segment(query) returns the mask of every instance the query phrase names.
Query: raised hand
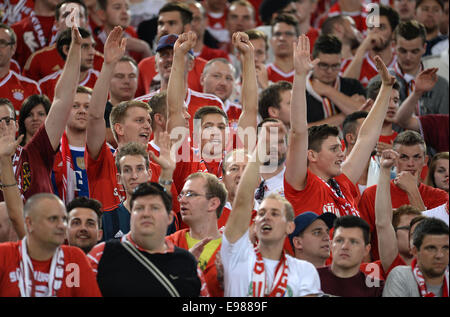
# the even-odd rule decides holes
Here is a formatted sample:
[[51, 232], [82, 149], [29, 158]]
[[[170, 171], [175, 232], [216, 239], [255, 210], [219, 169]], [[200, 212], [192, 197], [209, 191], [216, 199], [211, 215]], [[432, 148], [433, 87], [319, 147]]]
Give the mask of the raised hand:
[[81, 45], [82, 39], [82, 38], [77, 26], [75, 24], [73, 19], [75, 18], [73, 16], [72, 19], [73, 24], [71, 30], [71, 44]]
[[161, 166], [162, 170], [171, 171], [175, 170], [176, 166], [175, 152], [171, 148], [171, 143], [170, 136], [168, 132], [160, 132], [158, 136], [155, 135], [155, 141], [160, 149], [160, 153], [159, 157], [155, 155], [152, 151], [149, 151], [152, 160]]
[[244, 56], [246, 56], [254, 51], [254, 48], [252, 43], [251, 43], [247, 34], [243, 32], [235, 32], [232, 37], [232, 43], [234, 47], [236, 47], [239, 52]]
[[419, 93], [423, 93], [429, 91], [434, 87], [438, 80], [438, 76], [437, 75], [438, 68], [428, 68], [430, 69], [426, 69], [419, 73], [415, 79], [415, 91]]
[[6, 124], [3, 120], [0, 123], [0, 157], [6, 157], [10, 159], [14, 154], [18, 146], [22, 140], [24, 136], [25, 135], [20, 135], [17, 139], [16, 141], [15, 136], [16, 135], [9, 132], [13, 129], [6, 129]]
[[124, 55], [126, 47], [127, 39], [123, 37], [123, 31], [120, 26], [116, 26], [109, 34], [104, 46], [104, 61], [106, 64], [115, 63]]
[[388, 70], [386, 66], [382, 60], [379, 56], [375, 56], [375, 63], [379, 74], [380, 74], [382, 81], [383, 85], [389, 86], [393, 86], [396, 80], [395, 76], [391, 75]]
[[384, 150], [381, 154], [380, 161], [380, 166], [383, 168], [390, 169], [393, 167], [396, 162], [399, 156], [399, 155], [396, 151], [389, 149], [388, 150]]
[[179, 52], [183, 54], [184, 55], [188, 53], [195, 45], [197, 40], [197, 36], [196, 35], [193, 31], [189, 31], [188, 33], [184, 33], [180, 35], [174, 45], [174, 53]]
[[316, 60], [311, 61], [310, 50], [310, 43], [309, 39], [306, 35], [302, 34], [299, 38], [297, 43], [294, 43], [294, 66], [296, 74], [306, 76], [310, 70], [312, 70], [314, 66], [319, 62], [319, 59], [314, 59]]

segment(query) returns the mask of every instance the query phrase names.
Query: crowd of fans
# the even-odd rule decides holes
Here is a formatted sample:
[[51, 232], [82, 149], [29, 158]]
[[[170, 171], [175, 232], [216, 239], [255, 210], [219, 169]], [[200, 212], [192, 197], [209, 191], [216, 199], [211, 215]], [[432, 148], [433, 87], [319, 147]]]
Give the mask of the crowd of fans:
[[448, 297], [449, 287], [449, 77], [448, 0], [181, 0], [4, 0], [0, 8], [0, 296], [24, 297], [123, 296], [243, 297], [247, 296]]

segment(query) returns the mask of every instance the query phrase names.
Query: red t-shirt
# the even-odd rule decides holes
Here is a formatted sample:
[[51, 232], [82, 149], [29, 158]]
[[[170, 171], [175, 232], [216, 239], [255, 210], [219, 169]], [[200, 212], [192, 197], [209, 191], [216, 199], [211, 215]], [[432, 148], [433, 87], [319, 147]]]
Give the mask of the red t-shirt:
[[[378, 73], [375, 63], [375, 61], [370, 57], [368, 52], [366, 52], [363, 61], [361, 68], [359, 79], [359, 80], [364, 87], [366, 87], [371, 79], [379, 74]], [[341, 68], [341, 72], [344, 73], [344, 72], [348, 67], [353, 59], [352, 58], [350, 59], [346, 59], [346, 60], [342, 62]], [[392, 68], [395, 64], [397, 60], [397, 58], [395, 54], [394, 55], [391, 61], [387, 66], [387, 68]]]
[[[154, 78], [157, 74], [155, 63], [155, 56], [151, 56], [143, 59], [138, 66], [139, 70], [138, 87], [135, 96], [139, 97], [140, 96], [147, 94], [151, 91], [152, 82]], [[204, 67], [207, 61], [200, 57], [194, 58], [194, 66], [192, 70], [188, 73], [188, 87], [193, 90], [198, 91], [203, 91], [202, 84], [201, 86], [200, 79]]]
[[392, 263], [387, 272], [385, 272], [383, 268], [380, 260], [375, 261], [369, 263], [365, 262], [360, 265], [360, 271], [361, 271], [368, 276], [381, 280], [386, 280], [387, 277], [394, 267], [402, 265], [407, 265], [405, 261], [403, 260], [399, 254], [397, 256]]
[[[375, 207], [376, 185], [373, 185], [365, 190], [359, 202], [359, 209], [361, 217], [362, 218], [367, 221], [370, 226], [371, 234], [371, 246], [372, 260], [375, 261], [379, 259], [378, 244], [375, 222]], [[420, 183], [418, 188], [423, 201], [427, 209], [431, 209], [439, 206], [447, 202], [449, 197], [445, 191]], [[397, 208], [406, 204], [410, 204], [407, 193], [401, 189], [391, 181], [390, 186], [390, 191], [392, 203], [392, 208]]]
[[[219, 282], [217, 278], [217, 273], [215, 261], [216, 261], [216, 255], [220, 250], [221, 244], [213, 254], [206, 265], [203, 271], [209, 292], [212, 297], [224, 297], [224, 291], [220, 286]], [[166, 241], [170, 241], [176, 246], [185, 250], [189, 250], [186, 234], [191, 229], [187, 228], [178, 231], [166, 237]]]
[[[24, 67], [23, 71], [23, 75], [28, 77], [34, 80], [38, 81], [51, 74], [58, 71], [63, 69], [65, 62], [61, 56], [58, 52], [55, 44], [50, 46], [45, 47], [33, 53], [28, 59]], [[94, 62], [93, 69], [100, 72], [103, 64], [103, 56], [100, 52], [96, 51], [94, 58]]]
[[228, 11], [228, 7], [221, 13], [215, 13], [207, 12], [208, 22], [207, 29], [211, 34], [215, 38], [222, 43], [226, 43], [230, 42], [230, 33], [226, 27], [226, 23]]
[[326, 14], [320, 19], [319, 24], [319, 28], [321, 28], [323, 23], [327, 18], [343, 14], [351, 16], [355, 22], [355, 26], [359, 31], [363, 32], [367, 30], [366, 20], [367, 16], [367, 13], [363, 5], [360, 10], [361, 11], [353, 12], [342, 12], [342, 11], [338, 2], [336, 0], [336, 3], [331, 7], [330, 8], [327, 14]]
[[[28, 143], [23, 147], [19, 146], [13, 158], [13, 165], [18, 186], [24, 200], [24, 201], [35, 194], [44, 192], [48, 193], [52, 193], [51, 173], [56, 153], [51, 144], [44, 124], [43, 124]], [[0, 201], [3, 201], [3, 193], [0, 191]]]
[[[51, 100], [53, 100], [55, 91], [56, 85], [62, 73], [62, 69], [58, 71], [53, 73], [45, 77], [41, 80], [39, 82], [40, 87], [43, 95], [44, 93]], [[96, 81], [100, 74], [101, 73], [93, 69], [89, 69], [87, 74], [82, 81], [77, 84], [80, 86], [84, 86], [93, 89]]]
[[19, 22], [12, 25], [12, 27], [17, 37], [17, 48], [14, 57], [19, 63], [22, 68], [30, 55], [34, 52], [42, 48], [51, 44], [51, 41], [56, 39], [56, 28], [54, 27], [55, 17], [50, 15], [49, 17], [32, 15], [25, 18]]
[[[91, 267], [85, 254], [77, 247], [62, 245], [61, 248], [64, 254], [64, 260], [65, 268], [61, 288], [56, 292], [57, 297], [102, 297], [98, 287], [95, 275]], [[8, 242], [0, 244], [0, 280], [0, 297], [20, 297], [19, 280], [21, 256], [19, 249], [21, 241], [15, 242]], [[40, 291], [36, 290], [36, 294], [31, 294], [36, 297], [48, 291], [48, 281], [51, 263], [51, 259], [44, 261], [31, 260], [36, 278], [33, 282]], [[79, 284], [75, 284], [78, 278]]]
[[320, 34], [319, 30], [311, 26], [306, 35], [309, 39], [310, 43], [310, 49], [311, 55], [313, 50], [315, 41], [316, 41]]
[[6, 76], [0, 79], [0, 97], [9, 99], [13, 103], [15, 110], [17, 119], [24, 100], [31, 95], [36, 94], [42, 94], [38, 83], [13, 71], [10, 70]]
[[280, 81], [287, 81], [293, 83], [295, 70], [290, 71], [292, 72], [286, 73], [284, 72], [277, 67], [274, 63], [271, 63], [266, 66], [269, 81], [270, 81], [274, 83]]
[[[306, 187], [300, 191], [295, 190], [284, 178], [284, 191], [286, 199], [292, 204], [296, 216], [307, 211], [311, 211], [317, 213], [319, 215], [325, 212], [331, 212], [338, 216], [344, 216], [341, 214], [342, 210], [338, 206], [339, 202], [337, 202], [335, 197], [324, 182], [320, 178], [310, 171], [308, 170], [307, 174]], [[348, 179], [346, 175], [342, 173], [338, 176], [334, 178], [339, 185], [341, 190], [347, 201], [355, 208], [355, 200], [358, 196], [358, 190], [354, 184]]]
[[215, 58], [224, 58], [228, 60], [230, 60], [228, 53], [224, 51], [225, 50], [211, 48], [206, 45], [203, 45], [202, 51], [200, 53], [199, 57], [207, 61], [208, 61]]

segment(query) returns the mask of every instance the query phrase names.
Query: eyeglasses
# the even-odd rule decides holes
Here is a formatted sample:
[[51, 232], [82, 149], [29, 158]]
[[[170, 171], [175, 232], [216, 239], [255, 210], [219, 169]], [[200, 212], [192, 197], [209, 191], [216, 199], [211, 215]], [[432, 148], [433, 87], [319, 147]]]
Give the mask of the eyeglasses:
[[288, 31], [284, 32], [277, 32], [273, 33], [273, 37], [274, 37], [278, 38], [282, 36], [287, 37], [292, 37], [296, 36], [296, 33]]
[[3, 121], [5, 121], [6, 125], [9, 126], [12, 120], [13, 121], [16, 119], [9, 117], [2, 117], [4, 118], [0, 118], [0, 123]]
[[396, 231], [401, 230], [405, 230], [409, 231], [410, 230], [410, 226], [399, 226], [401, 227], [396, 227], [395, 229]]
[[177, 197], [179, 202], [183, 197], [189, 198], [192, 197], [197, 197], [202, 196], [206, 197], [206, 195], [196, 193], [194, 192], [188, 191], [184, 193], [180, 193]]
[[0, 40], [0, 48], [6, 48], [8, 46], [15, 44], [15, 43], [11, 41], [12, 42], [8, 42], [4, 40]]
[[332, 71], [339, 71], [341, 67], [341, 64], [334, 64], [330, 65], [325, 63], [320, 62], [316, 65], [318, 65], [319, 69], [326, 71], [331, 68]]

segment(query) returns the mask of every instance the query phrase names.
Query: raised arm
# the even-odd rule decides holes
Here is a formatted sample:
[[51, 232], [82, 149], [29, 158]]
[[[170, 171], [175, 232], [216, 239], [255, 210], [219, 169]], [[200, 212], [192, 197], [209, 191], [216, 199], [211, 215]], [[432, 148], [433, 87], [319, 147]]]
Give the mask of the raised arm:
[[438, 80], [437, 72], [439, 68], [429, 68], [419, 73], [415, 80], [415, 86], [413, 91], [403, 102], [397, 112], [395, 118], [395, 122], [400, 126], [405, 129], [420, 131], [420, 125], [417, 117], [414, 115], [417, 105], [423, 94], [429, 91], [434, 87]]
[[227, 240], [231, 243], [238, 241], [245, 233], [248, 230], [254, 204], [254, 193], [260, 181], [260, 168], [264, 160], [264, 156], [266, 152], [267, 140], [269, 136], [270, 127], [276, 127], [276, 129], [282, 128], [280, 123], [269, 123], [264, 125], [258, 136], [259, 141], [254, 151], [245, 168], [237, 189], [231, 212], [226, 224], [224, 233]]
[[319, 60], [310, 61], [310, 45], [309, 38], [304, 35], [300, 35], [298, 42], [294, 46], [294, 62], [295, 72], [292, 92], [291, 103], [290, 118], [291, 128], [289, 132], [289, 145], [287, 154], [285, 178], [288, 183], [296, 190], [301, 190], [305, 187], [307, 171], [308, 134], [306, 103], [306, 78], [308, 73]]
[[247, 34], [242, 32], [237, 32], [233, 34], [232, 41], [233, 44], [240, 53], [243, 68], [242, 73], [242, 111], [238, 123], [238, 137], [242, 142], [245, 149], [252, 151], [255, 144], [249, 144], [250, 139], [245, 140], [245, 134], [243, 133], [248, 127], [252, 132], [256, 131], [257, 125], [258, 93], [258, 88], [255, 63], [254, 58], [254, 48]]
[[398, 247], [396, 242], [397, 238], [392, 223], [392, 207], [390, 189], [390, 174], [391, 168], [395, 163], [398, 158], [398, 153], [392, 150], [386, 150], [381, 153], [380, 172], [376, 191], [375, 204], [375, 222], [378, 239], [378, 246], [382, 267], [386, 273], [397, 256], [398, 252]]
[[11, 135], [3, 134], [3, 131], [6, 131], [6, 124], [3, 120], [0, 124], [0, 131], [2, 131], [0, 138], [0, 183], [2, 184], [1, 188], [5, 202], [8, 215], [14, 229], [19, 239], [21, 239], [26, 235], [23, 214], [23, 203], [13, 170], [12, 158], [17, 147], [23, 139], [23, 135], [19, 136], [19, 138], [15, 141], [15, 135]]
[[186, 56], [188, 53], [195, 45], [197, 38], [194, 32], [190, 31], [190, 32], [181, 34], [178, 38], [174, 45], [173, 59], [171, 71], [168, 84], [167, 95], [168, 113], [167, 130], [170, 134], [174, 128], [185, 126], [185, 119], [183, 115], [185, 110], [183, 109], [184, 105], [186, 82], [185, 77], [186, 67]]
[[342, 165], [342, 171], [354, 184], [358, 181], [364, 170], [370, 157], [372, 151], [376, 145], [380, 135], [383, 122], [388, 108], [392, 87], [395, 82], [395, 77], [390, 74], [380, 57], [376, 56], [375, 60], [377, 68], [382, 80], [382, 84], [378, 95], [371, 110], [361, 126], [355, 146], [349, 156]]
[[55, 90], [54, 98], [47, 117], [45, 121], [45, 128], [52, 146], [55, 151], [58, 147], [66, 125], [74, 99], [79, 80], [81, 57], [81, 36], [76, 25], [72, 26], [71, 43], [63, 71], [56, 85]]
[[116, 26], [109, 34], [104, 47], [104, 62], [99, 76], [95, 84], [90, 102], [89, 113], [89, 119], [87, 129], [87, 147], [90, 156], [95, 160], [98, 156], [106, 136], [106, 132], [104, 114], [111, 79], [115, 66], [119, 60], [124, 54], [127, 40], [121, 36], [123, 32], [121, 27]]

